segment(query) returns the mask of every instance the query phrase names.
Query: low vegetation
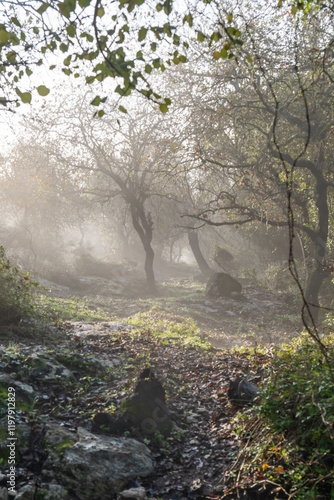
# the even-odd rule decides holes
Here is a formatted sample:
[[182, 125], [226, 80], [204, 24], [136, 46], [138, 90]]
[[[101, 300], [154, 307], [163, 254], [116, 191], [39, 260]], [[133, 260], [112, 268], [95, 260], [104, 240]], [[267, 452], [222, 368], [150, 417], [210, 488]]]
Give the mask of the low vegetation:
[[1, 245], [0, 250], [0, 328], [24, 328], [34, 316], [38, 314], [36, 303], [35, 295], [38, 283], [32, 280], [30, 274], [22, 271], [12, 265], [10, 261], [6, 258], [4, 249]]
[[334, 334], [328, 335], [323, 341], [327, 347], [330, 364], [325, 360], [323, 355], [306, 334], [293, 342], [273, 352], [273, 358], [267, 366], [260, 396], [257, 405], [246, 412], [237, 416], [235, 424], [236, 431], [241, 437], [243, 448], [236, 462], [230, 472], [232, 480], [236, 488], [241, 484], [255, 480], [260, 484], [270, 484], [276, 492], [285, 493], [288, 499], [304, 500], [334, 498], [334, 426], [334, 380], [333, 376], [334, 354]]

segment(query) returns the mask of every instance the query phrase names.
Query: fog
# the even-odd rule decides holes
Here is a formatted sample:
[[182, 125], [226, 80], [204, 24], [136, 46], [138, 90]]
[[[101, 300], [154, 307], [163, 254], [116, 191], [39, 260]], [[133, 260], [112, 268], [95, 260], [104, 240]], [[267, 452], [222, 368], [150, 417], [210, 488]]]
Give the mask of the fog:
[[[212, 272], [225, 272], [238, 279], [284, 290], [288, 264], [294, 263], [297, 280], [317, 307], [322, 282], [329, 279], [332, 250], [332, 214], [329, 207], [332, 202], [331, 127], [326, 101], [320, 97], [325, 91], [330, 93], [332, 84], [325, 71], [315, 80], [307, 67], [320, 63], [310, 48], [326, 46], [330, 34], [319, 24], [299, 26], [295, 45], [280, 36], [283, 25], [267, 34], [268, 10], [257, 17], [258, 48], [258, 65], [251, 66], [252, 56], [244, 57], [242, 50], [251, 52], [255, 38], [248, 32], [239, 55], [222, 62], [218, 56], [207, 58], [212, 49], [210, 43], [204, 47], [194, 40], [186, 63], [152, 75], [152, 84], [172, 103], [159, 106], [152, 100], [134, 94], [121, 102], [113, 97], [107, 99], [114, 86], [105, 81], [83, 86], [83, 75], [76, 81], [62, 77], [45, 99], [39, 98], [29, 109], [2, 120], [11, 125], [2, 129], [1, 188], [1, 206], [0, 237], [12, 262], [39, 278], [70, 283], [71, 278], [88, 276], [107, 265], [123, 268], [140, 279], [149, 293], [157, 293], [156, 283], [184, 276], [200, 276], [204, 283]], [[242, 30], [253, 18], [254, 13], [245, 7], [238, 21]], [[267, 59], [266, 35], [271, 39], [270, 59]], [[295, 29], [290, 18], [283, 30]], [[297, 56], [300, 67], [291, 65]], [[309, 85], [301, 84], [301, 73]], [[97, 90], [106, 97], [96, 99]]]

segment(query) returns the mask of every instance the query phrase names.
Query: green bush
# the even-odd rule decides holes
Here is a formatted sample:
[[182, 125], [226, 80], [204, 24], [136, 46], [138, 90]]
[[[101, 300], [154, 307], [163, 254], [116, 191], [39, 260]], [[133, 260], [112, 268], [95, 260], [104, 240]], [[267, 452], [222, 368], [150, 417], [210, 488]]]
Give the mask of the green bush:
[[334, 372], [334, 335], [330, 334], [322, 341], [326, 344], [328, 356], [327, 360], [319, 348], [306, 335], [292, 345], [286, 347], [278, 352], [276, 360], [272, 363], [270, 379], [263, 389], [259, 410], [266, 425], [273, 431], [272, 440], [276, 443], [274, 449], [269, 443], [269, 434], [262, 444], [263, 450], [266, 450], [263, 455], [270, 462], [270, 450], [275, 450], [275, 462], [283, 465], [279, 474], [296, 500], [306, 500], [318, 498], [334, 498]]
[[333, 335], [327, 338], [328, 355], [332, 362], [332, 367], [326, 360], [318, 347], [306, 337], [280, 351], [273, 365], [269, 382], [264, 389], [261, 410], [266, 419], [269, 420], [274, 430], [279, 432], [283, 431], [292, 434], [295, 441], [307, 458], [319, 453], [334, 456], [333, 424], [334, 418], [334, 381], [333, 377], [334, 342]]
[[0, 245], [0, 326], [5, 326], [17, 324], [22, 320], [36, 315], [36, 306], [34, 300], [34, 292], [39, 283], [31, 280], [30, 275], [14, 267], [6, 257], [4, 248]]
[[[330, 333], [322, 339], [327, 351], [326, 357], [306, 333], [291, 344], [277, 349], [274, 357], [268, 360], [266, 372], [269, 376], [262, 384], [261, 393], [252, 407], [237, 414], [233, 424], [235, 431], [241, 442], [242, 448], [230, 470], [226, 472], [226, 476], [237, 489], [237, 484], [252, 485], [258, 481], [265, 487], [269, 498], [292, 498], [296, 500], [334, 499], [334, 379], [333, 375], [334, 361], [334, 334]], [[275, 497], [274, 492], [281, 492]]]

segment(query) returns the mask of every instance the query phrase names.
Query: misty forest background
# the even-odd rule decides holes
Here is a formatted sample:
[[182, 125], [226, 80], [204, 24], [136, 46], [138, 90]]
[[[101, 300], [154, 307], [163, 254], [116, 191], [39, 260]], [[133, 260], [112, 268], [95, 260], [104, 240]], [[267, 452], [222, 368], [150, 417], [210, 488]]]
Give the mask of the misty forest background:
[[[102, 2], [66, 0], [62, 2], [0, 2], [1, 153], [0, 158], [0, 335], [5, 349], [11, 349], [14, 342], [62, 342], [69, 322], [123, 321], [151, 335], [161, 334], [163, 343], [176, 334], [184, 342], [207, 342], [216, 348], [247, 350], [247, 356], [269, 355], [261, 374], [263, 397], [246, 421], [234, 425], [250, 429], [257, 418], [292, 447], [273, 468], [269, 480], [264, 467], [258, 480], [284, 486], [285, 498], [333, 498], [334, 416], [333, 334], [334, 210], [334, 10], [332, 1], [216, 1], [187, 4], [134, 1]], [[226, 272], [242, 284], [243, 294], [211, 298], [204, 291], [212, 273]], [[246, 464], [263, 438], [258, 426], [252, 442], [248, 442], [243, 455]], [[297, 463], [304, 464], [296, 475]]]

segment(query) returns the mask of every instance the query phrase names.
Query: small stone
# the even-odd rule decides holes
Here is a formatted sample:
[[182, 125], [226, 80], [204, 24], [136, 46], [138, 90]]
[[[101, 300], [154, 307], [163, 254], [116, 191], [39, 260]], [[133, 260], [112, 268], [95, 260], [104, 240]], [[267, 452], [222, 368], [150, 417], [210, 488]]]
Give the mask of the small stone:
[[137, 488], [133, 488], [126, 490], [125, 490], [118, 495], [118, 500], [128, 499], [129, 500], [145, 500], [146, 498], [146, 493], [145, 488], [141, 487]]
[[30, 483], [26, 485], [19, 489], [15, 497], [15, 500], [34, 500], [36, 491], [36, 486], [34, 483]]
[[1, 488], [0, 486], [0, 500], [8, 500], [8, 491], [6, 487]]

